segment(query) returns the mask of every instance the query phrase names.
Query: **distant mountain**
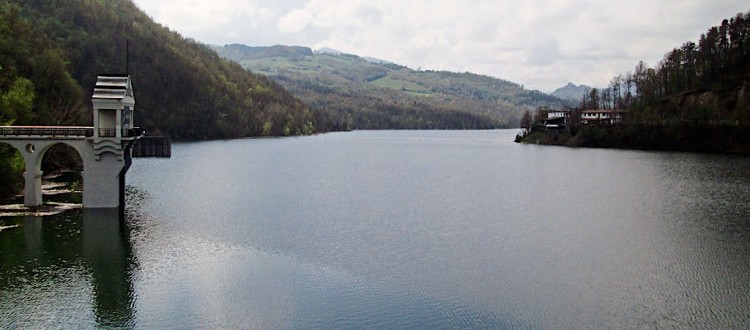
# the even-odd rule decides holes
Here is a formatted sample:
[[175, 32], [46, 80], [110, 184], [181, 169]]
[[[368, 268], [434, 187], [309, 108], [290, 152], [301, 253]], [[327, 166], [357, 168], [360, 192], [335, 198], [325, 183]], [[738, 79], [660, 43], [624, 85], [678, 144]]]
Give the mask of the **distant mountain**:
[[362, 58], [367, 61], [371, 63], [378, 64], [393, 64], [392, 62], [372, 57], [363, 56]]
[[582, 96], [590, 91], [592, 87], [584, 85], [577, 86], [569, 81], [566, 86], [556, 89], [551, 95], [562, 99], [571, 101], [575, 103], [574, 106], [581, 102]]
[[364, 56], [361, 57], [356, 55], [350, 54], [330, 48], [326, 47], [317, 50], [313, 53], [320, 54], [324, 54], [338, 56], [359, 57], [363, 59], [368, 62], [375, 64], [393, 64], [392, 62], [372, 57]]
[[329, 48], [323, 48], [313, 52], [310, 48], [288, 46], [256, 47], [229, 45], [212, 47], [222, 56], [238, 62], [246, 69], [267, 75], [278, 82], [308, 105], [315, 114], [327, 113], [332, 129], [391, 129], [395, 128], [458, 129], [517, 127], [523, 112], [544, 105], [563, 105], [564, 101], [538, 91], [525, 90], [521, 85], [500, 79], [469, 73], [415, 70], [383, 60], [350, 54]]
[[337, 55], [335, 56], [345, 55], [349, 55], [345, 53], [331, 48], [325, 47], [315, 51], [315, 53], [320, 54]]
[[278, 46], [262, 47], [252, 47], [240, 44], [231, 44], [223, 47], [222, 50], [224, 57], [231, 57], [240, 56], [253, 59], [256, 58], [277, 57], [287, 57], [291, 58], [305, 56], [310, 56], [314, 54], [311, 49], [306, 47], [284, 46], [276, 45]]

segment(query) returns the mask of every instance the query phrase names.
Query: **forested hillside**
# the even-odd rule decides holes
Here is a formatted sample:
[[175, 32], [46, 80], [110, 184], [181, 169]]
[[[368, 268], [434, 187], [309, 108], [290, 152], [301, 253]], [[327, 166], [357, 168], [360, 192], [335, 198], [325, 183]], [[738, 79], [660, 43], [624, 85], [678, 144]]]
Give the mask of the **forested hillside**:
[[[169, 135], [174, 139], [206, 139], [251, 136], [267, 134], [276, 135], [300, 133], [315, 120], [300, 102], [275, 83], [263, 76], [250, 73], [232, 62], [221, 59], [209, 47], [185, 38], [154, 22], [129, 0], [68, 0], [63, 3], [55, 0], [12, 0], [3, 6], [8, 15], [16, 15], [14, 19], [29, 27], [29, 34], [48, 40], [48, 49], [58, 52], [67, 64], [66, 68], [83, 91], [83, 106], [90, 107], [88, 99], [97, 75], [101, 73], [124, 73], [128, 68], [133, 80], [136, 94], [136, 122], [147, 129]], [[126, 66], [128, 40], [130, 47], [129, 67]]]
[[329, 126], [341, 129], [432, 128], [453, 129], [515, 127], [523, 111], [544, 105], [561, 105], [563, 101], [537, 91], [530, 91], [515, 83], [476, 74], [414, 70], [395, 64], [329, 50], [316, 52], [304, 47], [277, 46], [269, 47], [252, 47], [234, 44], [215, 48], [221, 55], [241, 63], [246, 68], [265, 74], [274, 79], [307, 104], [317, 113], [327, 113]]
[[689, 41], [666, 53], [662, 61], [652, 69], [643, 62], [638, 63], [633, 71], [613, 78], [609, 87], [601, 91], [592, 90], [584, 97], [583, 108], [617, 108], [630, 110], [630, 121], [644, 124], [673, 125], [750, 125], [750, 110], [748, 100], [750, 89], [750, 13], [739, 13], [735, 17], [723, 20], [720, 25], [712, 27], [698, 38], [698, 43]]
[[623, 109], [627, 112], [622, 125], [610, 126], [593, 125], [580, 127], [571, 125], [568, 139], [562, 139], [560, 134], [555, 135], [556, 142], [585, 146], [740, 153], [750, 154], [750, 69], [750, 13], [740, 13], [731, 18], [723, 20], [719, 25], [710, 28], [698, 38], [698, 42], [688, 41], [668, 52], [654, 69], [642, 62], [638, 63], [633, 71], [613, 78], [609, 87], [603, 90], [593, 89], [583, 95], [582, 109]]
[[[92, 125], [90, 96], [98, 73], [124, 73], [128, 70], [133, 80], [136, 99], [136, 123], [151, 133], [168, 135], [173, 139], [199, 139], [302, 134], [327, 129], [315, 124], [316, 118], [304, 105], [276, 83], [264, 76], [250, 73], [235, 63], [222, 59], [209, 47], [187, 39], [154, 22], [129, 0], [2, 0], [0, 4], [0, 125]], [[0, 195], [17, 192], [23, 167], [16, 152], [3, 143], [0, 147]], [[126, 66], [128, 40], [130, 45], [130, 63]]]
[[[66, 68], [65, 60], [60, 49], [55, 47], [50, 41], [34, 32], [31, 23], [21, 17], [19, 8], [0, 2], [0, 125], [28, 125], [32, 124], [47, 125], [57, 124], [62, 125], [72, 125], [85, 123], [85, 113], [83, 103], [83, 92], [80, 86], [70, 75]], [[23, 162], [13, 147], [0, 143], [0, 197], [16, 192], [21, 185], [20, 175], [24, 169]]]

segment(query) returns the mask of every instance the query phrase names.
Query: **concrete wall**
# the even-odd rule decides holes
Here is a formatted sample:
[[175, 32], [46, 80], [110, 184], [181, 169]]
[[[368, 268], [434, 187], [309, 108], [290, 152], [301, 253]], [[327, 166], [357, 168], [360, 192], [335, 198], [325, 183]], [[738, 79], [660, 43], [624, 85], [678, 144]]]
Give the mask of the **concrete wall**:
[[125, 165], [124, 161], [118, 159], [118, 155], [111, 153], [104, 153], [100, 155], [100, 159], [96, 161], [91, 148], [91, 154], [84, 157], [83, 187], [83, 204], [85, 208], [117, 208], [119, 205], [119, 187], [120, 181], [119, 176], [120, 172]]
[[19, 151], [25, 162], [24, 185], [24, 205], [31, 207], [43, 205], [41, 182], [43, 174], [41, 170], [41, 165], [44, 155], [49, 148], [59, 143], [69, 145], [79, 153], [83, 162], [83, 208], [118, 208], [120, 201], [120, 173], [126, 164], [121, 153], [130, 151], [118, 150], [103, 152], [94, 150], [92, 139], [73, 138], [67, 139], [45, 139], [41, 138], [29, 139], [17, 139], [4, 139], [2, 142], [12, 145]]
[[116, 115], [117, 111], [113, 109], [114, 110], [107, 110], [101, 109], [103, 110], [99, 110], [98, 119], [98, 128], [112, 129], [116, 128]]

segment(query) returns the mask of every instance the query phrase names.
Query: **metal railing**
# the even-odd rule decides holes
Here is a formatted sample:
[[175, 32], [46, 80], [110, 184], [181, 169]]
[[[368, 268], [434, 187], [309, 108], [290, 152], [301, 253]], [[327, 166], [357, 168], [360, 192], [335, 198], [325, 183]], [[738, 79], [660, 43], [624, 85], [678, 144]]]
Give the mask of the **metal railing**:
[[[94, 127], [64, 126], [0, 126], [0, 136], [42, 136], [65, 137], [92, 137], [94, 134]], [[143, 135], [143, 130], [137, 127], [122, 131], [122, 137], [135, 137]], [[99, 137], [116, 137], [117, 130], [113, 128], [99, 128]]]
[[117, 130], [113, 128], [99, 128], [98, 131], [98, 136], [101, 137], [116, 137]]
[[86, 137], [93, 136], [93, 127], [59, 126], [0, 126], [0, 136], [50, 136], [73, 137]]

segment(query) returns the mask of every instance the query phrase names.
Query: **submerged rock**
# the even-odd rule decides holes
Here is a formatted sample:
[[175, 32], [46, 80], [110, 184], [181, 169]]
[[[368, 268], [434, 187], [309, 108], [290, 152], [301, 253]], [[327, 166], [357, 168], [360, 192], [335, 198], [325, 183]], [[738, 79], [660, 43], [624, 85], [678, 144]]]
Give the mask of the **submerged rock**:
[[82, 204], [72, 203], [47, 202], [42, 205], [37, 207], [27, 207], [22, 204], [0, 205], [0, 217], [23, 216], [48, 216], [58, 214], [70, 210], [82, 208]]
[[0, 226], [0, 232], [2, 232], [4, 230], [11, 229], [19, 227], [19, 225], [9, 225], [5, 226]]

